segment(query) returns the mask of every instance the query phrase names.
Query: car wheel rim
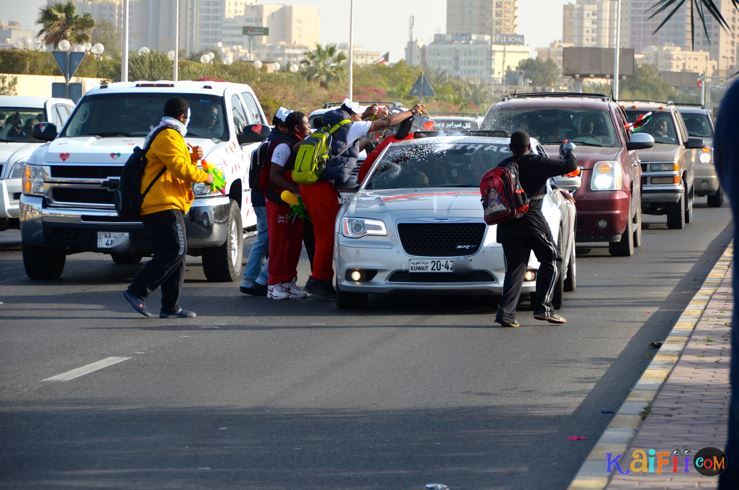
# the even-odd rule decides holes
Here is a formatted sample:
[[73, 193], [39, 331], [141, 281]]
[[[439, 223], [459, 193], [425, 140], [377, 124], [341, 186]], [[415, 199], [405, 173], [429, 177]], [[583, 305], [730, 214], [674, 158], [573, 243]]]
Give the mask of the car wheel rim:
[[238, 236], [237, 231], [236, 220], [232, 220], [230, 230], [230, 251], [231, 261], [234, 266], [236, 265], [238, 258]]

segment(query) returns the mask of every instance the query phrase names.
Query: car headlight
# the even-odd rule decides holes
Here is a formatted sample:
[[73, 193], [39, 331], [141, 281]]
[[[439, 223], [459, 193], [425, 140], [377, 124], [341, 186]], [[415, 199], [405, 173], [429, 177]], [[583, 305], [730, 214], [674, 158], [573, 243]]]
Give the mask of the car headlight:
[[211, 184], [203, 183], [194, 183], [192, 186], [193, 193], [197, 196], [206, 196], [218, 194], [218, 192], [214, 192], [211, 188]]
[[25, 163], [22, 161], [18, 161], [12, 166], [8, 176], [9, 179], [19, 179], [23, 177], [23, 172]]
[[47, 174], [45, 167], [36, 165], [26, 164], [22, 167], [23, 171], [22, 190], [24, 194], [31, 195], [44, 195], [44, 181]]
[[601, 161], [594, 164], [591, 180], [591, 189], [594, 191], [607, 191], [620, 190], [622, 187], [622, 170], [619, 162], [615, 161]]
[[712, 161], [712, 148], [706, 147], [704, 147], [701, 154], [700, 155], [699, 159], [701, 163], [706, 164], [710, 164]]
[[367, 235], [376, 236], [387, 236], [387, 230], [384, 222], [380, 220], [359, 218], [349, 218], [345, 217], [342, 221], [342, 235], [348, 238], [360, 238]]

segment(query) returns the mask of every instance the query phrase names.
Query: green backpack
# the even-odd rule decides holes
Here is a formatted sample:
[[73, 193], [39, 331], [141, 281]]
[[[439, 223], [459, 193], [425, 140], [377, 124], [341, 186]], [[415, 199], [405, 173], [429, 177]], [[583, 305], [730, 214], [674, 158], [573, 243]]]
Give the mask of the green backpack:
[[300, 144], [292, 173], [292, 178], [295, 183], [300, 184], [312, 184], [316, 182], [327, 163], [330, 158], [331, 142], [333, 134], [344, 125], [351, 123], [351, 119], [345, 119], [330, 128], [326, 126], [314, 132]]

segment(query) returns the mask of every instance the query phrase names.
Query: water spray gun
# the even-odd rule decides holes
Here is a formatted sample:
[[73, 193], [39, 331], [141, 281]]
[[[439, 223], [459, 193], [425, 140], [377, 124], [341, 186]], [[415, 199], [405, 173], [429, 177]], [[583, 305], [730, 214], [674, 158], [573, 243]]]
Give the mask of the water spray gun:
[[205, 160], [201, 160], [201, 165], [204, 171], [212, 175], [213, 176], [213, 180], [211, 184], [211, 191], [216, 192], [220, 192], [221, 194], [225, 194], [226, 180], [222, 171], [214, 165], [210, 164]]
[[290, 217], [295, 218], [299, 218], [305, 220], [309, 220], [308, 212], [303, 201], [301, 197], [288, 190], [283, 190], [280, 196], [285, 203], [290, 206], [291, 210]]

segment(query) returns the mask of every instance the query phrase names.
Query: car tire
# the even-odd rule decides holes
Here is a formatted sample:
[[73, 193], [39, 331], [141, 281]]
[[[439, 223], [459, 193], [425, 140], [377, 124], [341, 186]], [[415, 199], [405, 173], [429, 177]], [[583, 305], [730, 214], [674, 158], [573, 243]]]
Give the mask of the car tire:
[[138, 264], [142, 259], [142, 255], [134, 253], [135, 254], [124, 254], [112, 253], [111, 257], [114, 263], [124, 265]]
[[694, 192], [692, 189], [687, 193], [688, 197], [686, 201], [686, 205], [685, 220], [686, 224], [693, 222], [693, 216]]
[[567, 270], [567, 273], [564, 279], [563, 287], [565, 292], [571, 292], [575, 291], [576, 287], [576, 256], [575, 249], [573, 244], [571, 255]]
[[707, 203], [708, 207], [721, 207], [723, 203], [724, 199], [723, 192], [721, 188], [719, 188], [716, 193], [707, 196]]
[[369, 295], [366, 293], [357, 293], [341, 291], [337, 284], [336, 291], [336, 307], [339, 309], [363, 309], [368, 307], [369, 303]]
[[237, 204], [233, 199], [230, 203], [228, 223], [228, 230], [226, 240], [224, 244], [216, 248], [204, 249], [202, 253], [202, 258], [203, 270], [208, 281], [213, 282], [232, 282], [240, 278], [243, 256], [243, 233], [241, 215]]
[[640, 209], [637, 209], [634, 224], [634, 247], [636, 248], [642, 246], [643, 242], [642, 217]]
[[684, 204], [686, 199], [686, 193], [684, 187], [681, 196], [678, 202], [671, 206], [667, 213], [667, 225], [669, 229], [675, 229], [680, 230], [685, 228], [685, 210], [686, 208]]
[[64, 269], [66, 258], [66, 253], [64, 249], [58, 248], [30, 245], [24, 243], [22, 249], [24, 267], [27, 275], [30, 279], [39, 280], [55, 280], [60, 278]]
[[613, 242], [609, 243], [609, 252], [611, 256], [628, 257], [634, 255], [634, 220], [630, 217], [627, 221], [627, 226], [618, 242]]

